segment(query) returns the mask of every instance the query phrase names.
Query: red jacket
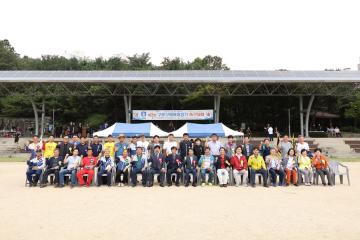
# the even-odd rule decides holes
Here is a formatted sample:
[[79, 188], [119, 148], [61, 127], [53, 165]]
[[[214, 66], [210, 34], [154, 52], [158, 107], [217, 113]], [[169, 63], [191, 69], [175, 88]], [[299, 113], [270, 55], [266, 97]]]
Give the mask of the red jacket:
[[96, 166], [97, 162], [97, 158], [92, 156], [93, 157], [84, 157], [83, 160], [83, 167], [86, 169], [92, 169]]
[[232, 156], [231, 160], [231, 164], [233, 167], [235, 169], [239, 171], [244, 169], [247, 170], [248, 166], [248, 164], [245, 156], [243, 154], [239, 159], [237, 155], [235, 154], [236, 155]]

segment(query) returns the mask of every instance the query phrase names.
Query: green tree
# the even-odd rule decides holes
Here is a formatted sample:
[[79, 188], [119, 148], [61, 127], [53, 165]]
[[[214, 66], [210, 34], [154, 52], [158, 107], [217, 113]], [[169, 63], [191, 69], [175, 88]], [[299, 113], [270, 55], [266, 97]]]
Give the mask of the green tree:
[[15, 51], [15, 49], [11, 46], [10, 42], [6, 39], [4, 40], [0, 40], [0, 70], [16, 70], [17, 68], [17, 61], [19, 56]]

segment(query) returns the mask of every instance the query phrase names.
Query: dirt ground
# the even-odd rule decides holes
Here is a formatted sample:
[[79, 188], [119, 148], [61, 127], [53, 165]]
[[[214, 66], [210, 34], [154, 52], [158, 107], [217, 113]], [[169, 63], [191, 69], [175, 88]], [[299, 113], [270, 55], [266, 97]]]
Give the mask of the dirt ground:
[[315, 186], [264, 188], [259, 186], [255, 188], [235, 187], [222, 188], [218, 187], [161, 187], [145, 188], [114, 187], [68, 188], [56, 189], [51, 186], [43, 189], [24, 187], [25, 163], [0, 163], [0, 239], [8, 240], [54, 239], [168, 239], [282, 239], [360, 239], [360, 163], [346, 163], [350, 168], [351, 186], [338, 184], [334, 187]]

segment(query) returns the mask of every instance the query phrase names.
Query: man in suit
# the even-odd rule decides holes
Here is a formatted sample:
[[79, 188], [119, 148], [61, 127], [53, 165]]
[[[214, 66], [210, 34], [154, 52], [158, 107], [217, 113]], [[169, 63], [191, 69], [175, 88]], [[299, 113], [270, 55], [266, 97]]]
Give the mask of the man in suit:
[[148, 169], [146, 169], [146, 173], [145, 174], [146, 178], [146, 182], [149, 187], [152, 187], [153, 185], [154, 178], [154, 174], [159, 174], [160, 179], [157, 180], [160, 182], [160, 187], [164, 187], [165, 174], [166, 172], [165, 157], [161, 152], [161, 146], [159, 145], [154, 145], [153, 152], [148, 160]]
[[248, 137], [244, 137], [244, 139], [242, 149], [242, 154], [246, 157], [247, 161], [249, 158], [253, 153], [253, 146], [250, 142], [249, 144], [249, 139]]
[[184, 164], [185, 178], [185, 187], [188, 187], [190, 182], [190, 174], [192, 174], [193, 178], [192, 186], [195, 187], [197, 186], [197, 175], [198, 163], [198, 159], [194, 154], [193, 148], [188, 150], [188, 154], [185, 158], [183, 164]]
[[176, 186], [180, 186], [180, 183], [179, 183], [182, 171], [182, 163], [181, 156], [177, 154], [177, 148], [178, 147], [175, 146], [171, 147], [171, 154], [170, 154], [166, 157], [167, 169], [167, 178], [168, 186], [172, 186], [171, 174], [175, 173], [176, 175], [176, 179], [175, 184]]

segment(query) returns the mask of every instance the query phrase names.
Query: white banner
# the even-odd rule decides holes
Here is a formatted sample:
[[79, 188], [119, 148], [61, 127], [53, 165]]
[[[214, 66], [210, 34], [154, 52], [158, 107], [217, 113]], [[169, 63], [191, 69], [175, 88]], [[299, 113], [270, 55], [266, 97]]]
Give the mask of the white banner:
[[132, 119], [135, 120], [213, 120], [214, 117], [213, 110], [133, 110], [132, 113]]

